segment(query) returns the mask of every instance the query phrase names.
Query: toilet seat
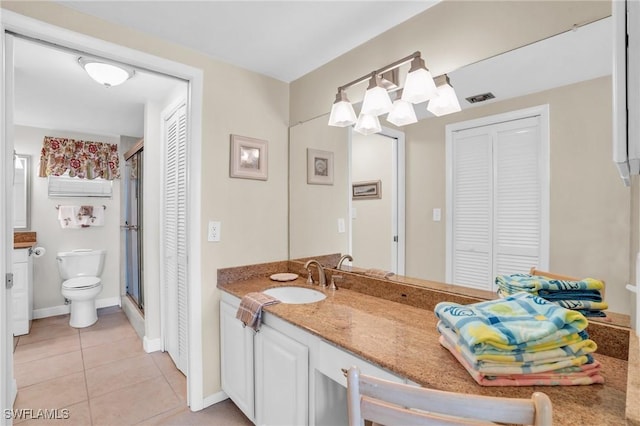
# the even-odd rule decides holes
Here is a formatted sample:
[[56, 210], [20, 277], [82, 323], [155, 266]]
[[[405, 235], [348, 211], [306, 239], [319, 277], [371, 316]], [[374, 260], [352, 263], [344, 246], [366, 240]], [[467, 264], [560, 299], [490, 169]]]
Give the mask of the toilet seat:
[[97, 277], [79, 277], [66, 280], [62, 283], [62, 287], [69, 290], [81, 290], [93, 288], [101, 285], [101, 279]]

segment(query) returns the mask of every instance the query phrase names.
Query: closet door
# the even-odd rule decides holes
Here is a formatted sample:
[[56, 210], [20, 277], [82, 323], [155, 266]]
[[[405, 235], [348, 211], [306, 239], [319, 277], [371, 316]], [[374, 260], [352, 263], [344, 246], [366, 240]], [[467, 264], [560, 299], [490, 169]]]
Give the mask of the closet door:
[[490, 291], [495, 291], [495, 276], [501, 274], [527, 273], [533, 265], [543, 270], [548, 264], [548, 183], [546, 178], [548, 166], [547, 148], [542, 134], [541, 115], [527, 116], [483, 125], [474, 120], [466, 129], [463, 122], [459, 124], [460, 130], [452, 130], [448, 137], [447, 162], [449, 179], [447, 185], [448, 199], [447, 203], [448, 217], [447, 281], [459, 285]]
[[453, 246], [452, 261], [452, 278], [450, 282], [464, 286], [485, 289], [490, 282], [492, 273], [492, 213], [493, 209], [492, 198], [493, 175], [492, 170], [492, 135], [485, 127], [455, 132], [452, 153], [454, 167], [452, 185], [453, 198], [452, 215]]
[[186, 209], [187, 201], [187, 143], [187, 126], [186, 105], [183, 104], [165, 119], [165, 140], [166, 144], [163, 219], [162, 227], [163, 231], [164, 260], [163, 271], [165, 346], [177, 368], [186, 374], [187, 368], [187, 248], [187, 213]]

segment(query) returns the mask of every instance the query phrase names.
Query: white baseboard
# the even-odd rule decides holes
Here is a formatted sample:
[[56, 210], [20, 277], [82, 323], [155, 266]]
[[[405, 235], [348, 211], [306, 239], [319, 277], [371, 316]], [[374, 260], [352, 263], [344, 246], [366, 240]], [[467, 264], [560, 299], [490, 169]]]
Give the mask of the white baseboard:
[[[54, 316], [68, 314], [70, 311], [70, 305], [60, 305], [51, 307], [38, 309], [33, 310], [33, 319], [39, 319]], [[101, 308], [115, 306], [121, 306], [120, 297], [112, 297], [110, 298], [96, 299], [96, 307]]]
[[161, 351], [163, 350], [162, 340], [160, 338], [150, 339], [145, 336], [143, 338], [143, 348], [146, 353]]
[[[214, 394], [208, 396], [204, 398], [203, 402], [203, 406], [199, 409], [203, 409], [220, 402], [225, 400], [229, 398], [227, 394], [223, 391], [221, 391]], [[193, 404], [191, 408], [194, 412], [198, 410], [193, 410]]]

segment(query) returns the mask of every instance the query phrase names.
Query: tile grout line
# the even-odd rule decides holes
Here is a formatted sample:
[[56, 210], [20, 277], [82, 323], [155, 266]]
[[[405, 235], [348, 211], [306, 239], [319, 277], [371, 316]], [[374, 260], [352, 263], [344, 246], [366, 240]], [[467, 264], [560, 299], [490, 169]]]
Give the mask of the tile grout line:
[[94, 422], [93, 418], [93, 414], [91, 408], [91, 400], [89, 392], [87, 379], [86, 368], [84, 360], [84, 350], [82, 346], [82, 334], [78, 329], [78, 336], [80, 345], [81, 355], [83, 370], [85, 389], [87, 396], [87, 404], [89, 412], [89, 419], [92, 426]]

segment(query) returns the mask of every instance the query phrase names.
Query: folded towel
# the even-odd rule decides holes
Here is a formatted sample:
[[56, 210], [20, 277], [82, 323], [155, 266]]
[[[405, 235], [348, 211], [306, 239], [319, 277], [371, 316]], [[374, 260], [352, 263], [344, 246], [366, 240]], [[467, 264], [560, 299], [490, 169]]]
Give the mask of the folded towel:
[[564, 359], [572, 358], [591, 354], [596, 351], [597, 347], [596, 343], [592, 340], [588, 339], [587, 333], [583, 331], [574, 335], [577, 341], [563, 346], [545, 350], [533, 352], [524, 351], [520, 349], [513, 351], [507, 351], [494, 349], [482, 352], [473, 352], [455, 332], [456, 331], [448, 327], [440, 321], [437, 326], [437, 330], [450, 342], [455, 345], [464, 346], [470, 354], [468, 358], [472, 364], [484, 362], [487, 363], [515, 363], [521, 365], [532, 365], [546, 363]]
[[263, 293], [257, 292], [253, 292], [245, 295], [241, 300], [240, 305], [236, 314], [236, 318], [242, 322], [244, 326], [250, 326], [254, 331], [258, 331], [261, 324], [262, 312], [262, 307], [274, 304], [281, 302], [279, 300]]
[[608, 309], [608, 304], [605, 302], [596, 302], [580, 300], [556, 300], [552, 302], [554, 302], [561, 306], [565, 308], [574, 310], [595, 311], [599, 311]]
[[565, 337], [579, 332], [585, 329], [587, 325], [587, 319], [579, 312], [566, 309], [528, 293], [519, 293], [505, 298], [467, 305], [445, 302], [438, 303], [434, 310], [436, 315], [448, 326], [456, 330], [458, 334], [472, 350], [482, 349], [485, 344], [500, 349], [513, 350], [519, 348], [529, 348], [561, 341]]
[[104, 226], [105, 214], [105, 206], [93, 206], [92, 214], [90, 218], [89, 219], [88, 225], [91, 226]]
[[591, 278], [587, 278], [577, 281], [551, 279], [543, 276], [533, 276], [529, 274], [513, 274], [511, 275], [498, 275], [495, 280], [495, 283], [509, 294], [518, 290], [535, 293], [540, 290], [566, 291], [569, 290], [600, 290], [604, 288], [604, 282]]
[[551, 386], [588, 385], [598, 383], [604, 383], [604, 379], [600, 374], [601, 364], [596, 360], [590, 364], [584, 364], [578, 367], [572, 367], [551, 372], [530, 374], [516, 374], [504, 376], [498, 376], [486, 375], [474, 369], [447, 341], [442, 335], [439, 339], [440, 344], [450, 352], [467, 371], [477, 383], [483, 386]]
[[580, 300], [596, 302], [602, 302], [602, 295], [600, 290], [577, 290], [555, 291], [542, 289], [538, 291], [538, 296], [545, 298], [547, 300], [553, 301], [562, 300]]
[[379, 269], [368, 269], [364, 271], [364, 274], [371, 277], [382, 279], [387, 279], [395, 275], [393, 272], [383, 270]]
[[473, 369], [485, 375], [506, 376], [504, 375], [524, 374], [541, 373], [558, 370], [563, 368], [574, 367], [593, 362], [592, 355], [584, 353], [578, 356], [568, 354], [559, 349], [544, 352], [539, 354], [547, 353], [547, 357], [528, 361], [517, 361], [513, 360], [507, 361], [479, 360], [469, 349], [465, 344], [459, 342], [455, 333], [450, 329], [439, 327], [439, 331], [450, 347], [457, 351]]

